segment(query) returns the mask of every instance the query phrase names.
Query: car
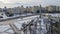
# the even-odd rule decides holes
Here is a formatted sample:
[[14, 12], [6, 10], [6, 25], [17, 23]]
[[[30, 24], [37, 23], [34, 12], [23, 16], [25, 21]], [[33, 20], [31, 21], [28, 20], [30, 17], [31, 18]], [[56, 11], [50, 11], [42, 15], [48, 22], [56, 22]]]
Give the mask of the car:
[[0, 18], [3, 18], [3, 16], [0, 16]]

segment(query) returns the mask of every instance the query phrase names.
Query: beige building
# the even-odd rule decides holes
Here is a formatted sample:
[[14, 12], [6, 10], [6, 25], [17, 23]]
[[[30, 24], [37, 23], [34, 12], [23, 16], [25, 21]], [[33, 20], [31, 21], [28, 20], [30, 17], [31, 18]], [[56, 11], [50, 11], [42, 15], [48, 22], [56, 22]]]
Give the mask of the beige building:
[[59, 6], [55, 6], [49, 5], [51, 6], [46, 6], [46, 8], [44, 8], [50, 12], [53, 11], [60, 11], [60, 10]]
[[56, 6], [47, 6], [46, 9], [51, 12], [51, 11], [55, 11], [56, 10]]
[[32, 7], [28, 7], [28, 5], [25, 9], [25, 11], [30, 12], [32, 12]]

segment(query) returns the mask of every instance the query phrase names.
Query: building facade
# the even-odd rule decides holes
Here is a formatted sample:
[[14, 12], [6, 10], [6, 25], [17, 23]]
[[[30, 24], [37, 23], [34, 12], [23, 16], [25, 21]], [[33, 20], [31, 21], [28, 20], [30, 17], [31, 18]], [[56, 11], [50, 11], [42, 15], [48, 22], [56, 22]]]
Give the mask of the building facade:
[[45, 9], [49, 12], [60, 12], [60, 10], [59, 6], [55, 6], [51, 5], [50, 6], [46, 6]]

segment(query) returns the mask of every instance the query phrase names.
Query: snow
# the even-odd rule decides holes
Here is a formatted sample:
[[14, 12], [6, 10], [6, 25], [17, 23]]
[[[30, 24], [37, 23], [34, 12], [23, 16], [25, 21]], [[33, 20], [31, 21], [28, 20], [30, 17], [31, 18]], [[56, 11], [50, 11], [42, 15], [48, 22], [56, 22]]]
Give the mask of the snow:
[[33, 15], [30, 13], [26, 13], [28, 14], [22, 14], [18, 15], [20, 14], [15, 14], [15, 15], [11, 17], [7, 17], [5, 14], [1, 16], [3, 16], [3, 18], [0, 18], [0, 20], [11, 18], [20, 17], [20, 16], [24, 16]]
[[0, 34], [12, 34], [12, 33], [0, 32]]
[[[26, 14], [19, 14], [21, 15], [17, 14], [17, 16], [15, 13], [15, 15], [11, 17], [7, 17], [4, 13], [3, 18], [0, 18], [0, 20], [3, 19], [13, 18], [23, 16], [34, 15], [32, 13], [28, 13]], [[60, 14], [54, 14], [46, 13], [43, 15], [50, 15], [54, 17], [60, 17]], [[34, 17], [36, 16], [31, 16]], [[47, 18], [46, 16], [45, 18]], [[37, 14], [37, 16], [38, 16], [38, 15]]]
[[27, 23], [26, 24], [32, 20], [30, 19], [25, 19], [27, 20], [23, 19], [25, 20], [18, 21], [13, 24], [20, 30], [22, 26], [23, 23]]
[[[21, 19], [22, 18], [16, 19], [16, 22], [15, 20], [14, 24], [19, 31], [22, 27], [23, 22], [24, 23], [27, 24], [31, 22], [29, 21], [36, 19], [38, 16], [39, 18], [39, 15], [35, 15], [35, 16], [26, 17]], [[7, 31], [6, 32], [14, 33], [10, 26], [8, 25], [0, 25], [0, 32], [4, 32], [6, 29]], [[46, 32], [46, 25], [44, 23], [43, 19], [40, 19], [42, 23], [41, 22], [42, 32], [40, 33]], [[23, 14], [21, 15], [15, 15], [12, 17], [5, 17], [4, 19], [17, 17], [22, 16], [28, 16]], [[60, 14], [47, 14], [55, 17], [56, 17], [60, 16]], [[30, 15], [32, 14], [27, 14]], [[9, 30], [7, 30], [8, 28]], [[38, 23], [38, 25], [39, 25], [39, 24]], [[38, 27], [39, 29], [39, 26]], [[4, 33], [4, 34], [5, 34], [6, 33]]]
[[[46, 28], [46, 24], [44, 23], [44, 19], [42, 18], [40, 18], [41, 22], [41, 26], [42, 30], [41, 29], [41, 34], [43, 34], [47, 32]], [[38, 27], [39, 29], [39, 26]]]
[[8, 25], [0, 25], [0, 32], [3, 32], [14, 33], [10, 26]]
[[40, 16], [37, 16], [39, 15], [36, 16], [26, 17], [22, 19], [17, 19], [17, 20], [14, 24], [18, 29], [19, 31], [21, 28], [23, 23], [27, 24], [31, 22], [30, 21]]
[[23, 19], [27, 19], [31, 18], [32, 19], [40, 16], [38, 15], [34, 15], [36, 16], [32, 16], [23, 18]]
[[55, 13], [55, 14], [46, 13], [45, 15], [50, 15], [54, 17], [60, 17], [60, 14]]

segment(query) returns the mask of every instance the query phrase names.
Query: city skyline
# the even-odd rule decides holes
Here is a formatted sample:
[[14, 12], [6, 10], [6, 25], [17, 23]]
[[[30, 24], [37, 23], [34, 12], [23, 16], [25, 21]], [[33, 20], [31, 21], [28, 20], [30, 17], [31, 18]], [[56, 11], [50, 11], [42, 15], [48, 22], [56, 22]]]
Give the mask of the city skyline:
[[60, 0], [0, 0], [0, 7], [5, 7], [3, 6], [11, 7], [22, 6], [20, 5], [29, 6], [35, 6], [33, 5], [39, 6], [41, 3], [42, 6], [53, 5], [60, 6]]

